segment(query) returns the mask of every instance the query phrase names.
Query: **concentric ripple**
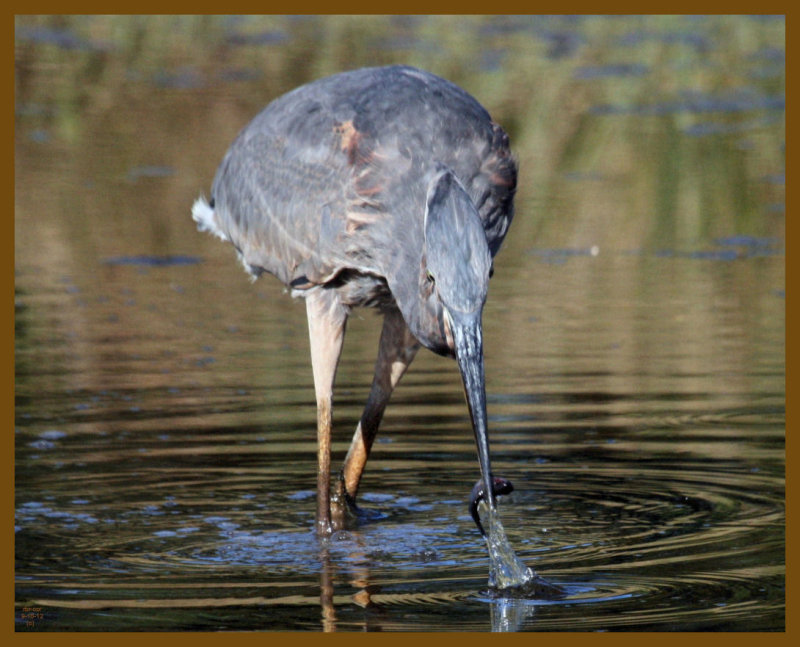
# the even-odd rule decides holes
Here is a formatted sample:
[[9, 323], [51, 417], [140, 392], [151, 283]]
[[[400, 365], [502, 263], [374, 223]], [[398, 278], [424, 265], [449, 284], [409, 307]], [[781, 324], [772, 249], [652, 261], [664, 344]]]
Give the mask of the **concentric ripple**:
[[[396, 494], [366, 495], [375, 518], [356, 530], [338, 532], [322, 543], [312, 532], [313, 494], [307, 491], [273, 492], [259, 501], [276, 484], [269, 478], [234, 481], [252, 493], [228, 502], [226, 513], [201, 513], [193, 502], [174, 496], [155, 504], [156, 481], [138, 490], [128, 510], [120, 513], [74, 498], [63, 504], [28, 501], [17, 505], [18, 550], [72, 542], [71, 575], [47, 576], [47, 561], [29, 560], [27, 572], [19, 572], [19, 586], [34, 603], [49, 607], [58, 617], [70, 609], [113, 609], [124, 617], [139, 607], [165, 605], [177, 609], [212, 608], [225, 615], [245, 607], [328, 608], [346, 627], [357, 609], [383, 610], [387, 630], [406, 606], [419, 610], [448, 604], [468, 609], [464, 627], [506, 630], [562, 628], [566, 614], [574, 630], [612, 629], [726, 628], [746, 622], [751, 626], [782, 611], [784, 573], [781, 564], [767, 565], [763, 556], [783, 551], [783, 480], [777, 475], [694, 469], [690, 466], [572, 466], [552, 463], [538, 466], [530, 483], [517, 481], [517, 490], [499, 505], [509, 539], [523, 561], [565, 591], [560, 599], [523, 599], [507, 597], [486, 588], [487, 557], [463, 501]], [[202, 492], [214, 484], [197, 479], [192, 487]], [[270, 530], [266, 519], [285, 520]], [[426, 628], [444, 628], [439, 620]]]

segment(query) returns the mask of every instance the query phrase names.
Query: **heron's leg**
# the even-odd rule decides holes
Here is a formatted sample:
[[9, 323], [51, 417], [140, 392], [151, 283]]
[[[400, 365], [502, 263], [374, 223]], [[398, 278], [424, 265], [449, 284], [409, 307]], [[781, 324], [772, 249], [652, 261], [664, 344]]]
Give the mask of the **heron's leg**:
[[413, 360], [420, 345], [408, 328], [399, 310], [393, 308], [385, 313], [383, 326], [373, 380], [369, 396], [345, 460], [338, 491], [339, 505], [346, 503], [353, 505], [362, 475], [387, 404], [394, 389], [410, 364]]
[[331, 442], [333, 385], [343, 342], [348, 312], [347, 308], [341, 304], [334, 290], [319, 289], [312, 292], [306, 298], [312, 364], [316, 396], [317, 408], [318, 469], [317, 482], [317, 511], [316, 516], [317, 530], [318, 534], [328, 534], [331, 529], [330, 494], [330, 454]]

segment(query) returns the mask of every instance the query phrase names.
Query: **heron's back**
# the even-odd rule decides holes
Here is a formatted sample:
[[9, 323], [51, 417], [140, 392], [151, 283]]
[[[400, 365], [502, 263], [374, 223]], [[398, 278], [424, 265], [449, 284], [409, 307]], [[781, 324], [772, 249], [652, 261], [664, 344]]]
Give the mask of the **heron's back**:
[[236, 246], [246, 266], [256, 274], [267, 270], [288, 285], [303, 289], [351, 275], [382, 277], [404, 265], [418, 263], [422, 252], [422, 231], [428, 178], [439, 163], [452, 169], [478, 208], [492, 255], [498, 251], [512, 217], [517, 168], [509, 152], [507, 136], [475, 99], [452, 83], [411, 67], [394, 66], [346, 72], [305, 85], [273, 101], [242, 131], [225, 156], [212, 186], [213, 227]]

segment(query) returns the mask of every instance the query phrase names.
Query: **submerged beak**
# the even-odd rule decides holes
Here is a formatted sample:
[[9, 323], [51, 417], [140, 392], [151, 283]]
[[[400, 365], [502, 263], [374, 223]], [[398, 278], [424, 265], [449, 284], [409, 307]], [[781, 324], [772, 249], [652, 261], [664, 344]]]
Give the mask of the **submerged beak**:
[[496, 503], [490, 459], [487, 420], [481, 314], [480, 309], [471, 313], [448, 313], [448, 318], [454, 342], [456, 359], [460, 370], [473, 426], [486, 501], [492, 513], [496, 510]]

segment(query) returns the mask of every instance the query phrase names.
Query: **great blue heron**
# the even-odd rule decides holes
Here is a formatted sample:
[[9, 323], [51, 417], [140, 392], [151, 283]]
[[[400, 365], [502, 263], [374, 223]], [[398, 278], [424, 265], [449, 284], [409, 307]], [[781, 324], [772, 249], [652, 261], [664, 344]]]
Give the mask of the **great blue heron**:
[[[268, 271], [306, 300], [317, 408], [318, 464], [316, 524], [321, 535], [339, 527], [353, 509], [362, 474], [390, 395], [422, 345], [439, 354], [456, 358], [462, 377], [478, 451], [482, 479], [473, 491], [471, 510], [482, 533], [476, 505], [483, 498], [494, 513], [497, 495], [510, 491], [510, 483], [492, 476], [488, 438], [481, 319], [493, 262], [512, 220], [517, 171], [506, 134], [475, 99], [457, 86], [433, 74], [403, 65], [347, 71], [300, 87], [271, 102], [238, 136], [222, 161], [213, 183], [210, 202], [198, 198], [191, 211], [199, 229], [209, 231], [234, 245], [246, 269], [255, 277]], [[330, 480], [330, 453], [333, 385], [350, 308], [357, 306], [377, 306], [385, 316], [371, 391], [332, 495]]]

